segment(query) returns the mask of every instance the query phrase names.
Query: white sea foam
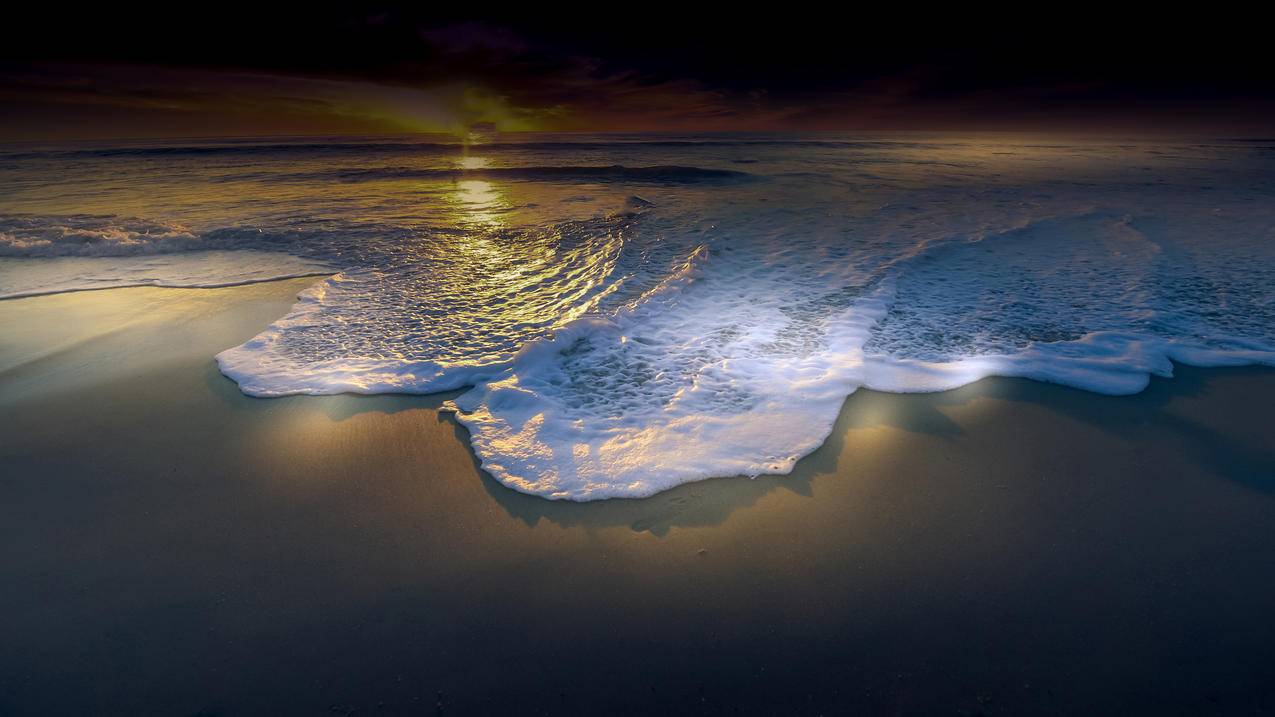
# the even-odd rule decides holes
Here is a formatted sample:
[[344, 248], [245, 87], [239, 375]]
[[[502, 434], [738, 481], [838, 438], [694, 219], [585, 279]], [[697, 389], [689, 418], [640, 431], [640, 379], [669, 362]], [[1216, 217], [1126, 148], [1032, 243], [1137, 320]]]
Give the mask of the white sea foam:
[[877, 290], [822, 318], [829, 341], [816, 349], [784, 336], [783, 302], [735, 306], [732, 298], [704, 288], [695, 261], [674, 281], [608, 320], [584, 319], [527, 348], [502, 376], [482, 382], [455, 401], [459, 419], [468, 427], [484, 468], [511, 488], [547, 497], [579, 500], [643, 496], [710, 475], [754, 475], [789, 472], [797, 460], [822, 444], [845, 397], [861, 383], [861, 343], [884, 308]]
[[0, 257], [129, 256], [195, 249], [198, 237], [184, 226], [134, 218], [82, 214], [61, 216], [0, 215]]
[[[1026, 377], [1108, 394], [1133, 394], [1178, 362], [1205, 365], [1275, 364], [1275, 156], [1264, 144], [1133, 144], [886, 140], [727, 142], [630, 140], [500, 146], [497, 169], [471, 157], [458, 165], [439, 148], [420, 154], [380, 146], [362, 165], [356, 153], [297, 148], [282, 163], [271, 153], [163, 154], [162, 161], [253, 198], [235, 206], [165, 208], [191, 218], [190, 239], [135, 220], [108, 220], [133, 232], [110, 250], [149, 253], [190, 246], [280, 253], [341, 270], [307, 290], [292, 311], [250, 341], [217, 355], [222, 371], [252, 395], [465, 391], [452, 405], [485, 469], [510, 488], [551, 498], [578, 500], [641, 496], [704, 477], [785, 473], [826, 438], [845, 398], [860, 387], [896, 392], [941, 391], [992, 375]], [[11, 252], [80, 254], [81, 241], [55, 241], [66, 221], [31, 212]], [[158, 155], [23, 159], [32, 162], [161, 161]], [[182, 173], [155, 190], [172, 199], [189, 176]]]
[[[684, 482], [716, 475], [785, 474], [828, 435], [844, 398], [860, 387], [892, 392], [927, 392], [953, 389], [988, 376], [1025, 377], [1107, 394], [1132, 394], [1145, 388], [1151, 375], [1172, 376], [1172, 361], [1204, 366], [1275, 364], [1275, 342], [1227, 335], [1212, 327], [1163, 316], [1164, 297], [1148, 291], [1146, 267], [1104, 268], [1115, 255], [1137, 261], [1130, 246], [1113, 251], [1110, 234], [1129, 232], [1126, 219], [1083, 214], [980, 239], [940, 243], [890, 266], [876, 285], [806, 293], [781, 281], [771, 285], [741, 267], [723, 269], [698, 285], [693, 274], [674, 297], [658, 294], [604, 322], [585, 320], [528, 349], [502, 374], [482, 382], [454, 402], [486, 470], [508, 486], [536, 495], [577, 500], [645, 496]], [[1182, 334], [1157, 335], [1159, 321], [1177, 322]], [[1139, 330], [1087, 330], [1106, 325], [1135, 327]], [[1030, 237], [1045, 237], [1050, 249], [1032, 246]], [[820, 309], [807, 314], [800, 303], [813, 301]], [[1012, 240], [1015, 250], [985, 245]], [[965, 263], [977, 255], [979, 272]], [[740, 297], [735, 281], [750, 285]], [[1076, 245], [1095, 240], [1093, 251]]]
[[425, 251], [397, 258], [395, 265], [343, 272], [305, 291], [292, 311], [250, 342], [217, 355], [221, 369], [251, 395], [409, 392], [426, 393], [456, 389], [509, 364], [521, 347], [590, 310], [628, 284], [641, 283], [636, 275], [616, 277], [626, 217], [618, 216], [556, 227], [546, 232], [524, 233], [514, 237], [491, 233], [438, 235]]

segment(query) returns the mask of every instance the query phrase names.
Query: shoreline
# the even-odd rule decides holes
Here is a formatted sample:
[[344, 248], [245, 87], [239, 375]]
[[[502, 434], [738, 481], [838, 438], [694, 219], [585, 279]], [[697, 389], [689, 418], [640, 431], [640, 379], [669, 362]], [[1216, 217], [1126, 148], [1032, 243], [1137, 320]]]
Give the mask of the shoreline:
[[296, 279], [326, 277], [334, 276], [334, 272], [320, 272], [318, 273], [303, 273], [259, 279], [252, 279], [223, 283], [216, 283], [194, 286], [182, 286], [153, 283], [124, 284], [105, 287], [94, 287], [55, 289], [8, 295], [0, 294], [0, 301], [8, 301], [20, 299], [45, 297], [54, 295], [141, 288], [171, 289], [180, 290], [193, 290], [235, 288], [249, 285], [280, 282]]
[[[848, 413], [854, 410], [853, 402], [878, 406], [893, 399], [905, 402], [912, 397], [930, 397], [939, 405], [962, 404], [972, 399], [991, 396], [1024, 397], [1059, 389], [1101, 399], [1136, 399], [1154, 388], [1157, 395], [1175, 392], [1173, 384], [1185, 371], [1188, 385], [1195, 386], [1203, 379], [1197, 374], [1232, 373], [1275, 376], [1275, 368], [1259, 363], [1222, 366], [1201, 366], [1171, 361], [1174, 370], [1170, 376], [1149, 375], [1146, 388], [1134, 394], [1107, 394], [1048, 380], [1013, 376], [988, 375], [957, 387], [933, 391], [898, 392], [861, 387], [846, 397], [830, 432], [821, 444], [798, 460], [791, 472], [779, 474], [712, 476], [687, 482], [644, 496], [620, 496], [594, 500], [555, 498], [524, 492], [501, 483], [483, 469], [469, 439], [469, 431], [444, 404], [471, 389], [470, 385], [450, 390], [427, 393], [358, 393], [316, 394], [302, 393], [262, 396], [241, 392], [236, 381], [219, 370], [214, 354], [209, 360], [217, 370], [218, 376], [233, 386], [242, 397], [264, 402], [302, 399], [335, 401], [384, 399], [391, 402], [409, 401], [438, 412], [439, 419], [454, 426], [456, 439], [465, 447], [484, 483], [491, 485], [493, 494], [505, 491], [548, 503], [594, 505], [618, 501], [639, 502], [657, 499], [669, 493], [702, 484], [731, 481], [784, 481], [795, 475], [809, 475], [811, 471], [802, 469], [802, 464], [824, 452], [837, 450], [829, 445], [849, 424]], [[233, 283], [222, 286], [180, 287], [142, 285], [60, 291], [37, 295], [0, 298], [0, 305], [10, 300], [67, 296], [89, 292], [115, 292], [138, 289], [155, 291], [160, 302], [165, 301], [165, 292], [189, 293], [188, 297], [233, 302], [246, 300], [231, 294], [218, 296], [219, 290], [259, 287], [261, 296], [249, 296], [246, 301], [288, 301], [288, 307], [281, 317], [295, 304], [296, 296], [314, 285], [309, 279], [331, 275], [326, 273], [282, 277]], [[158, 322], [180, 319], [182, 308], [176, 308], [157, 318]], [[22, 366], [6, 366], [0, 353], [0, 381], [10, 372]], [[1015, 386], [1019, 381], [1038, 386], [1036, 390]], [[260, 325], [258, 331], [263, 330], [277, 318]], [[0, 402], [5, 397], [0, 383]], [[273, 285], [286, 285], [277, 292]], [[131, 320], [122, 329], [131, 326]]]
[[6, 654], [0, 657], [0, 713], [311, 713], [350, 708], [375, 714], [521, 712], [821, 713], [833, 711], [985, 713], [1230, 713], [1268, 709], [1275, 701], [1275, 631], [1266, 614], [1275, 596], [1275, 440], [1265, 411], [1275, 397], [1275, 368], [1182, 368], [1133, 396], [1110, 397], [1026, 379], [990, 378], [941, 394], [891, 394], [859, 389], [846, 400], [828, 439], [785, 476], [707, 478], [644, 498], [577, 503], [517, 493], [480, 471], [461, 425], [438, 411], [450, 394], [249, 397], [219, 372], [212, 355], [247, 339], [287, 311], [306, 279], [222, 289], [132, 289], [0, 303], [7, 341], [0, 343], [0, 568]]

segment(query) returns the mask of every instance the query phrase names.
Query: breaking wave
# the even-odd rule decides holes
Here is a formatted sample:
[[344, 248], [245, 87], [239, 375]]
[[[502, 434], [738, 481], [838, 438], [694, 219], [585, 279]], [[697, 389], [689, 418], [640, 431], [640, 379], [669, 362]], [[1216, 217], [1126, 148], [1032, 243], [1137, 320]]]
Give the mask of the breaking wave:
[[32, 216], [16, 215], [0, 215], [0, 256], [19, 257], [86, 256], [120, 256], [190, 250], [199, 238], [184, 226], [133, 218], [123, 218], [107, 215]]
[[[413, 163], [421, 148], [377, 148], [368, 166], [334, 165], [329, 150], [290, 148], [286, 164], [264, 150], [214, 165], [173, 154], [173, 173], [152, 180], [160, 197], [233, 179], [274, 178], [211, 210], [195, 203], [165, 216], [190, 216], [189, 225], [95, 214], [10, 214], [0, 218], [0, 252], [10, 268], [24, 262], [173, 261], [206, 282], [238, 269], [266, 275], [292, 261], [327, 274], [302, 294], [293, 310], [251, 340], [216, 356], [222, 371], [250, 395], [465, 391], [451, 403], [485, 469], [510, 488], [556, 500], [646, 496], [684, 482], [716, 476], [785, 473], [825, 440], [846, 397], [859, 388], [899, 392], [946, 390], [991, 375], [1028, 377], [1108, 394], [1132, 394], [1179, 362], [1208, 366], [1275, 362], [1275, 163], [1261, 143], [1104, 144], [853, 140], [816, 142], [757, 140], [544, 143], [487, 149], [507, 153], [508, 166], [461, 169], [453, 159]], [[129, 155], [64, 160], [87, 163], [144, 161]], [[760, 168], [756, 175], [726, 168], [740, 163]], [[57, 283], [36, 276], [28, 289]]]
[[222, 181], [235, 181], [268, 177], [273, 180], [305, 183], [316, 181], [356, 182], [413, 179], [440, 181], [475, 179], [498, 179], [539, 182], [617, 183], [671, 185], [713, 182], [731, 182], [746, 181], [757, 177], [746, 172], [672, 165], [636, 167], [612, 165], [608, 166], [556, 166], [500, 167], [465, 169], [436, 168], [387, 167], [332, 169], [315, 172], [275, 175], [249, 174], [226, 175]]

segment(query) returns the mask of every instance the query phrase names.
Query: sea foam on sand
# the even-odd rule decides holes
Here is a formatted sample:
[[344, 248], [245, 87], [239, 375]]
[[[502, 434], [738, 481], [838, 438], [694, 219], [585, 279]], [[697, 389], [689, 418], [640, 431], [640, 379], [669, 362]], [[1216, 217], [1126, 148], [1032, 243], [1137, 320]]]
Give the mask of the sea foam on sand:
[[1275, 158], [1262, 143], [1132, 143], [890, 139], [601, 140], [495, 146], [489, 159], [459, 164], [443, 151], [378, 147], [369, 155], [306, 146], [163, 156], [186, 172], [163, 175], [153, 154], [23, 158], [58, 168], [61, 162], [137, 162], [151, 168], [144, 179], [176, 197], [192, 174], [244, 203], [188, 208], [202, 229], [94, 215], [8, 215], [8, 254], [23, 258], [0, 260], [0, 284], [8, 296], [102, 286], [215, 285], [308, 273], [331, 273], [302, 294], [295, 308], [253, 339], [216, 356], [222, 371], [250, 395], [468, 391], [451, 404], [486, 471], [510, 488], [549, 498], [576, 500], [645, 496], [681, 483], [716, 476], [785, 473], [826, 439], [844, 399], [860, 387], [893, 392], [941, 391], [993, 375], [1026, 377], [1108, 394], [1132, 394], [1179, 362], [1200, 365], [1275, 364]]

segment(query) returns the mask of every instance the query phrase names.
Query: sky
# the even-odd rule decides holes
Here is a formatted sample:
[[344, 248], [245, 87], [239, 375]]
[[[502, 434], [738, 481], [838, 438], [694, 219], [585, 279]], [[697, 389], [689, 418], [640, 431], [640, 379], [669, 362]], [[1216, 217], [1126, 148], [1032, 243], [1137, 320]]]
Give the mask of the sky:
[[656, 6], [611, 4], [557, 15], [544, 11], [467, 13], [417, 5], [284, 11], [232, 5], [202, 6], [193, 14], [142, 9], [37, 7], [13, 11], [0, 57], [0, 141], [121, 138], [465, 132], [476, 125], [506, 131], [949, 131], [1127, 133], [1202, 133], [1227, 136], [1263, 136], [1275, 131], [1275, 81], [1260, 24], [1237, 17], [1120, 17], [1108, 10], [1038, 5], [978, 18], [962, 9], [942, 16], [914, 5], [895, 12], [736, 5], [730, 13], [694, 14]]

